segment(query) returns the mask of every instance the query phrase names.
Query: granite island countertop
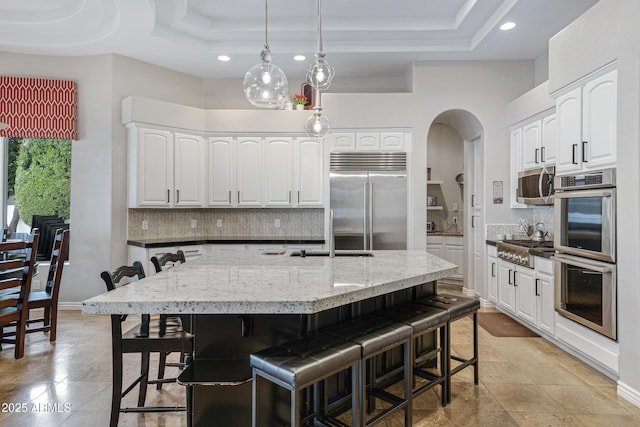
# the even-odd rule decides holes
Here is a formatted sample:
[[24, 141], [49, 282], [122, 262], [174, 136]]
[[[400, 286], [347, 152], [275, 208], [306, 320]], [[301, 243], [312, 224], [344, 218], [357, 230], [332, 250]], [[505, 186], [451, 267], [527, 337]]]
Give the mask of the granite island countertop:
[[138, 314], [142, 313], [201, 314], [311, 314], [430, 282], [457, 273], [457, 266], [425, 251], [369, 251], [374, 256], [337, 256], [333, 258], [321, 256], [289, 256], [294, 250], [267, 251], [249, 250], [230, 250], [214, 255], [206, 255], [107, 293], [85, 300], [82, 309], [84, 314]]
[[127, 245], [145, 248], [158, 248], [176, 246], [198, 245], [207, 244], [303, 244], [325, 244], [324, 238], [315, 238], [292, 236], [286, 237], [282, 236], [278, 237], [255, 237], [249, 238], [241, 236], [235, 237], [224, 236], [226, 237], [205, 236], [201, 237], [167, 237], [159, 238], [131, 239], [127, 240]]

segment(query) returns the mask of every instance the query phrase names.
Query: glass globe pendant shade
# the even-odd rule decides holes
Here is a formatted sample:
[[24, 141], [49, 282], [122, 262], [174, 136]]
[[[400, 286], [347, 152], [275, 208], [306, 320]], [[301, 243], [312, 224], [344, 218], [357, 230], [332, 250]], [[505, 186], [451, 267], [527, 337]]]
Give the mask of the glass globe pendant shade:
[[252, 105], [262, 108], [281, 108], [288, 97], [288, 82], [285, 73], [276, 65], [271, 63], [271, 53], [267, 47], [261, 53], [262, 62], [252, 67], [245, 75], [243, 83], [243, 87], [246, 98]]
[[313, 107], [314, 112], [313, 115], [309, 116], [305, 123], [305, 131], [308, 136], [315, 137], [322, 137], [326, 136], [329, 132], [331, 126], [329, 121], [326, 116], [322, 115], [322, 107]]
[[315, 90], [325, 90], [329, 88], [335, 73], [334, 67], [324, 60], [324, 53], [316, 53], [316, 60], [313, 64], [307, 71], [306, 80]]

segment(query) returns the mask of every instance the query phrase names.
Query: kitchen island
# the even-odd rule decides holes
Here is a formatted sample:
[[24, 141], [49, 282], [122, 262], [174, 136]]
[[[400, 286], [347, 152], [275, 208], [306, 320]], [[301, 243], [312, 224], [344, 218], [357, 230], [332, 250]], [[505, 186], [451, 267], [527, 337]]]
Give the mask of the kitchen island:
[[[295, 256], [300, 251], [286, 250], [261, 251], [243, 250], [230, 250], [207, 255], [118, 289], [83, 301], [83, 314], [194, 314], [195, 359], [218, 361], [233, 359], [248, 359], [250, 353], [354, 316], [377, 310], [386, 305], [395, 304], [420, 295], [435, 293], [435, 281], [455, 273], [457, 269], [455, 265], [425, 251], [372, 251], [360, 253], [336, 251], [336, 258], [331, 258], [313, 251], [306, 251], [305, 257]], [[246, 385], [222, 390], [218, 387], [196, 387], [194, 399], [194, 420], [197, 425], [206, 425], [214, 417], [224, 425], [246, 425], [250, 420], [251, 386]]]

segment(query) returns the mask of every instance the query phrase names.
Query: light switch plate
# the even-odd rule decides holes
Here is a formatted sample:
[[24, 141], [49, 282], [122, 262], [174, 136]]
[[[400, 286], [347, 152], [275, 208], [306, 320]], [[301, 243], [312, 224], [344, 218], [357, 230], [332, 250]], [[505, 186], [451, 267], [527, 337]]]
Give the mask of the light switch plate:
[[197, 228], [197, 221], [196, 219], [192, 219], [191, 222], [191, 228]]
[[279, 228], [280, 226], [280, 219], [275, 219], [274, 226], [275, 228]]
[[142, 226], [142, 230], [146, 230], [150, 227], [149, 226], [148, 220], [143, 220], [142, 223], [141, 228]]
[[216, 223], [216, 227], [219, 228], [223, 227], [222, 226], [222, 219], [217, 219]]

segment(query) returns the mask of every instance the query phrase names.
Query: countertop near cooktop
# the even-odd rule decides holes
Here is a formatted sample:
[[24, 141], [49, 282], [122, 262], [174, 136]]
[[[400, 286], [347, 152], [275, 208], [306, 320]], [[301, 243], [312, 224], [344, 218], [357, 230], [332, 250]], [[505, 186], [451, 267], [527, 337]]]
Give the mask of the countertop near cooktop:
[[159, 238], [132, 240], [127, 240], [127, 245], [136, 246], [146, 248], [155, 248], [171, 246], [181, 246], [211, 244], [324, 244], [326, 240], [293, 236], [285, 238], [279, 237], [260, 237], [247, 239], [246, 237], [239, 237], [235, 238], [231, 237], [220, 238], [206, 237], [180, 238]]
[[[536, 256], [546, 258], [550, 258], [555, 254], [555, 250], [550, 250], [550, 248], [544, 249], [529, 248], [529, 252], [530, 254]], [[486, 242], [487, 245], [496, 246], [498, 241], [489, 239], [487, 239]]]
[[462, 237], [465, 235], [461, 232], [454, 232], [434, 231], [428, 231], [426, 236], [458, 236]]

